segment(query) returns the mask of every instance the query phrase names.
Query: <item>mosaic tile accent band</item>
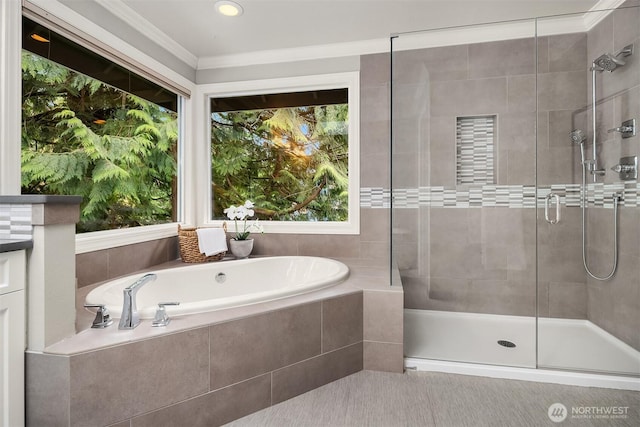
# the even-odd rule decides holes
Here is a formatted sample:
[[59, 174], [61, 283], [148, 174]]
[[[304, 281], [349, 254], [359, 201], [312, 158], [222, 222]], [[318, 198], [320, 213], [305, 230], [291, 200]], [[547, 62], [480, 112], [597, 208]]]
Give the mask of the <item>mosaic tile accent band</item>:
[[0, 239], [17, 240], [32, 239], [32, 223], [31, 225], [32, 214], [31, 210], [32, 208], [30, 204], [0, 204]]
[[[444, 187], [440, 186], [403, 189], [394, 190], [394, 208], [417, 208], [423, 206], [457, 208], [470, 208], [493, 207], [526, 208], [544, 207], [544, 198], [551, 192], [560, 196], [561, 204], [568, 207], [581, 207], [581, 184], [559, 184], [539, 188], [536, 204], [536, 187], [532, 185], [493, 185], [471, 186], [466, 188]], [[613, 193], [620, 193], [624, 196], [619, 206], [628, 207], [640, 207], [640, 199], [637, 195], [640, 191], [640, 183], [633, 181], [606, 184], [602, 183], [587, 184], [587, 194], [588, 206], [597, 206], [607, 208], [613, 208]], [[389, 208], [391, 204], [390, 190], [381, 188], [361, 188], [360, 194], [361, 198], [360, 206], [370, 208]]]
[[360, 206], [366, 208], [390, 208], [390, 190], [379, 187], [375, 188], [364, 188], [364, 187], [360, 189]]

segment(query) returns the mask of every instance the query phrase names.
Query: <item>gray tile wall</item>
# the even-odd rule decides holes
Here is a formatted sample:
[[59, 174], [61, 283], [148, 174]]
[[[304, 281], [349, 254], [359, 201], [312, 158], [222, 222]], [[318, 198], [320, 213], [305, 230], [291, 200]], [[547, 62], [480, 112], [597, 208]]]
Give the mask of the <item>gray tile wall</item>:
[[82, 287], [124, 275], [179, 258], [177, 237], [168, 238], [155, 240], [86, 253], [76, 254], [76, 275], [78, 282], [78, 287]]
[[404, 369], [403, 359], [404, 355], [403, 340], [404, 336], [403, 325], [403, 292], [391, 291], [383, 289], [376, 290], [365, 290], [363, 297], [364, 312], [363, 323], [364, 355], [364, 369], [382, 371], [403, 373]]
[[[411, 182], [394, 179], [394, 188], [420, 188], [415, 194], [394, 194], [395, 205], [417, 200], [417, 209], [396, 210], [397, 260], [402, 272], [406, 307], [429, 309], [519, 315], [536, 315], [536, 209], [521, 209], [535, 206], [536, 153], [538, 157], [538, 185], [571, 184], [580, 176], [575, 147], [570, 145], [567, 137], [574, 111], [586, 105], [585, 83], [586, 37], [584, 33], [538, 38], [539, 57], [536, 62], [536, 40], [532, 38], [399, 52], [394, 56], [394, 117], [401, 117], [394, 129], [399, 148], [422, 160], [422, 167]], [[456, 116], [497, 115], [497, 186], [456, 186], [455, 153], [455, 132]], [[547, 263], [540, 287], [542, 313], [556, 317], [586, 318], [585, 279], [559, 273], [563, 265], [550, 255], [560, 253], [550, 242], [540, 239], [539, 252]], [[566, 220], [547, 233], [562, 242], [564, 249], [579, 255], [579, 237]], [[560, 304], [549, 305], [549, 289], [555, 298], [556, 289], [581, 295], [570, 309]], [[419, 235], [417, 257], [408, 249], [403, 251], [407, 236]], [[394, 155], [396, 168], [412, 167]], [[420, 95], [428, 100], [422, 109], [417, 108]], [[566, 208], [563, 214], [576, 217], [574, 208]], [[481, 209], [464, 209], [478, 203]], [[536, 131], [540, 141], [536, 150]]]
[[172, 425], [207, 426], [220, 425], [310, 390], [363, 369], [363, 292], [354, 293], [235, 320], [121, 345], [69, 356], [28, 353], [27, 358], [27, 410], [29, 426], [103, 426], [122, 422], [131, 426]]
[[[635, 6], [635, 8], [616, 10], [587, 34], [587, 65], [601, 54], [615, 52], [631, 42], [635, 45], [634, 55], [625, 58], [628, 64], [609, 73], [597, 73], [597, 135], [599, 142], [597, 146], [600, 166], [606, 168], [605, 183], [618, 182], [617, 174], [609, 169], [618, 163], [621, 156], [640, 155], [640, 135], [623, 140], [618, 133], [608, 133], [607, 130], [619, 126], [623, 120], [634, 118], [640, 121], [640, 24], [640, 1], [627, 1], [623, 6]], [[640, 351], [640, 250], [640, 208], [625, 205], [619, 211], [619, 261], [617, 273], [610, 281], [602, 282], [589, 278], [586, 285], [587, 318]], [[590, 268], [598, 275], [605, 275], [610, 271], [612, 264], [613, 235], [612, 230], [612, 211], [607, 209], [595, 208], [588, 211], [588, 259]], [[591, 135], [593, 131], [589, 125], [588, 131]]]

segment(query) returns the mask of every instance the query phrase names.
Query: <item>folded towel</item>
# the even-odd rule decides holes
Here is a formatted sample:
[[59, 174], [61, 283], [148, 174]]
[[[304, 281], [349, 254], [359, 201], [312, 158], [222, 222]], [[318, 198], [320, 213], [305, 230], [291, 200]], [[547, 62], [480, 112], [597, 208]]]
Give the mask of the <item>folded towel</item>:
[[199, 250], [207, 256], [215, 255], [227, 251], [226, 234], [222, 228], [199, 228], [196, 230], [198, 237]]

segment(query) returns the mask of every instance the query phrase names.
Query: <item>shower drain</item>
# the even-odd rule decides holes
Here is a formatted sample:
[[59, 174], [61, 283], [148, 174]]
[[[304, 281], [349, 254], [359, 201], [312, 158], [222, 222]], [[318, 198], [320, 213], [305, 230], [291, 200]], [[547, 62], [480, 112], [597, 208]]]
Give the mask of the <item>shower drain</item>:
[[513, 342], [506, 340], [498, 340], [497, 343], [501, 346], [509, 348], [515, 348], [516, 346]]

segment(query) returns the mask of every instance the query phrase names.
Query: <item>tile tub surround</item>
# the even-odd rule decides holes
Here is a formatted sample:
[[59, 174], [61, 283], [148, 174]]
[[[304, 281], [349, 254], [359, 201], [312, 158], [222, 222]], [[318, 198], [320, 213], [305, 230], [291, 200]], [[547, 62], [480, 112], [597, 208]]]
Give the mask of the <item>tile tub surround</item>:
[[178, 236], [127, 245], [96, 251], [84, 253], [76, 255], [76, 275], [79, 288], [128, 274], [160, 264], [174, 260], [179, 257], [178, 248]]
[[[389, 287], [388, 268], [376, 260], [343, 260], [350, 268], [350, 277], [341, 284], [314, 292], [284, 299], [213, 312], [186, 316], [176, 316], [167, 328], [151, 328], [146, 321], [133, 331], [118, 331], [116, 325], [104, 330], [89, 329], [92, 315], [82, 316], [82, 328], [87, 328], [73, 338], [48, 347], [44, 353], [28, 353], [27, 360], [30, 374], [27, 378], [29, 425], [107, 425], [122, 421], [133, 426], [158, 425], [158, 420], [181, 420], [175, 424], [202, 425], [219, 425], [363, 369], [403, 372], [402, 335], [402, 287]], [[123, 384], [136, 398], [118, 400], [119, 407], [99, 403], [99, 397], [121, 394], [117, 384]], [[86, 286], [78, 290], [79, 311], [83, 296], [94, 286]], [[139, 397], [150, 395], [152, 400], [161, 395], [151, 409], [147, 400]], [[136, 369], [123, 371], [119, 365], [132, 362]], [[155, 377], [166, 370], [171, 377], [161, 381]], [[111, 369], [104, 372], [98, 367], [106, 360]], [[372, 333], [371, 327], [380, 328], [378, 336]], [[162, 265], [166, 267], [176, 266], [177, 261]], [[175, 363], [175, 360], [191, 360], [187, 363]], [[193, 369], [199, 369], [198, 376], [193, 376]], [[194, 380], [180, 380], [183, 375]]]
[[[43, 353], [27, 353], [27, 423], [31, 426], [65, 425], [102, 426], [129, 420], [132, 426], [158, 425], [157, 420], [175, 420], [177, 424], [210, 426], [222, 424], [361, 370], [363, 366], [362, 319], [362, 290], [345, 285], [335, 295], [308, 301], [300, 304], [272, 303], [271, 310], [256, 315], [249, 307], [223, 311], [246, 312], [244, 317], [181, 329], [182, 317], [175, 317], [165, 333], [152, 331], [147, 321], [132, 331], [120, 331], [114, 326], [106, 330], [86, 330], [83, 338], [109, 331], [119, 335], [128, 335], [130, 341], [84, 352], [76, 343], [62, 342]], [[146, 327], [147, 339], [135, 339]], [[73, 354], [52, 354], [65, 348]], [[212, 318], [225, 315], [219, 311]]]

